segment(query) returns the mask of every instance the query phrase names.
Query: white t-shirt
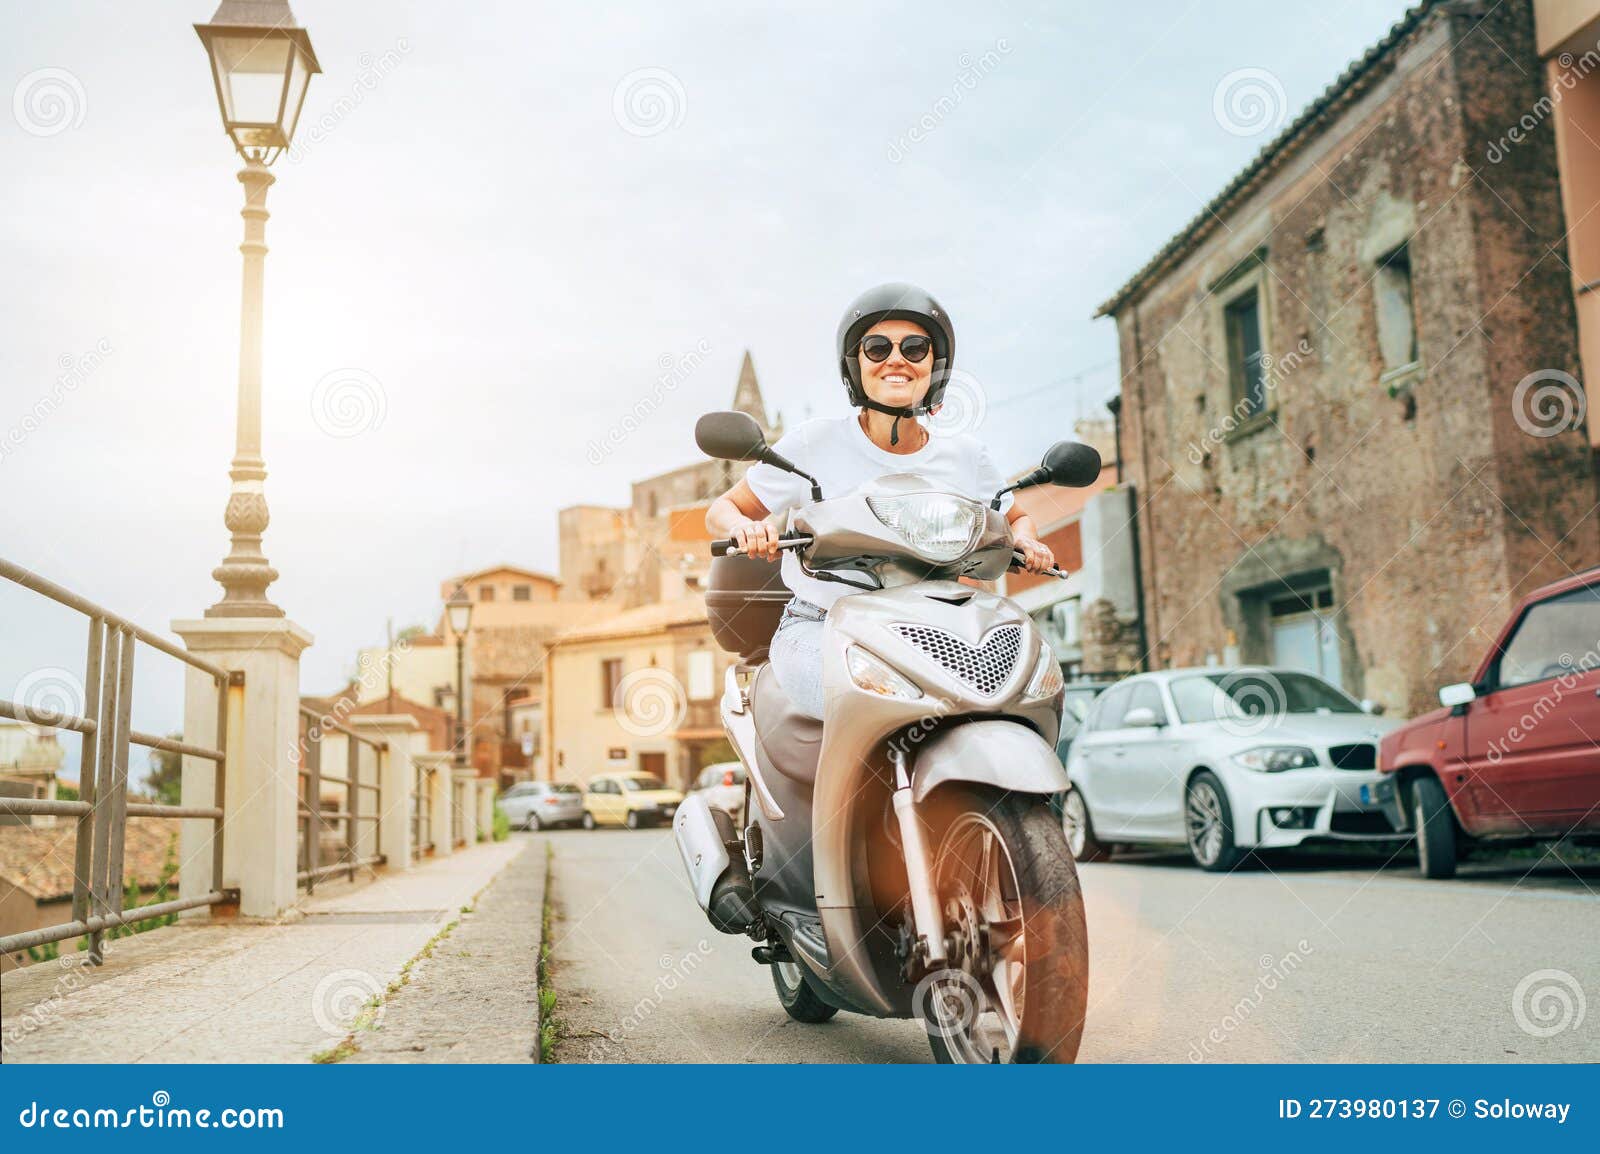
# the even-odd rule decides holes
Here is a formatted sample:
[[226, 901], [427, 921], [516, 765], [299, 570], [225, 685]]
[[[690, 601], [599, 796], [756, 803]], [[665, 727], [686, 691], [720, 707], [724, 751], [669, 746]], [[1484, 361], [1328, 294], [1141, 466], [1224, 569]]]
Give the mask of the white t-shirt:
[[[913, 473], [928, 480], [932, 489], [987, 502], [1006, 483], [982, 443], [966, 433], [944, 436], [930, 429], [928, 443], [914, 453], [891, 453], [872, 443], [854, 414], [846, 418], [810, 420], [785, 434], [772, 448], [818, 480], [825, 500], [851, 495], [865, 484], [891, 474]], [[771, 513], [780, 515], [812, 501], [809, 481], [762, 463], [755, 463], [745, 473], [752, 492]], [[795, 596], [824, 608], [853, 591], [851, 587], [806, 576], [794, 550], [783, 553], [782, 577]], [[1002, 509], [1010, 509], [1011, 494], [1002, 499]]]

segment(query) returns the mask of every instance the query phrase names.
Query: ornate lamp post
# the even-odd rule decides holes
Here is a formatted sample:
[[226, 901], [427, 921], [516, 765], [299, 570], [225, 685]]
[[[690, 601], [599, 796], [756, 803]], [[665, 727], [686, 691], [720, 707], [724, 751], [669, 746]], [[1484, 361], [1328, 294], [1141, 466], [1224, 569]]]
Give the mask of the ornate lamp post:
[[225, 588], [222, 600], [205, 611], [207, 617], [282, 617], [283, 611], [269, 600], [266, 587], [278, 577], [261, 550], [261, 536], [270, 521], [262, 484], [266, 475], [261, 449], [261, 378], [262, 310], [267, 190], [274, 181], [267, 167], [290, 145], [311, 76], [321, 71], [306, 31], [297, 24], [286, 0], [222, 0], [210, 23], [194, 26], [210, 58], [224, 128], [246, 164], [237, 176], [245, 188], [241, 330], [237, 404], [236, 449], [230, 471], [232, 483], [224, 521], [231, 534], [231, 551], [212, 575]]
[[451, 631], [455, 634], [457, 666], [456, 675], [456, 738], [454, 756], [454, 767], [463, 768], [467, 767], [466, 738], [466, 719], [464, 689], [464, 660], [465, 644], [473, 610], [473, 604], [464, 587], [459, 583], [446, 604], [446, 614]]

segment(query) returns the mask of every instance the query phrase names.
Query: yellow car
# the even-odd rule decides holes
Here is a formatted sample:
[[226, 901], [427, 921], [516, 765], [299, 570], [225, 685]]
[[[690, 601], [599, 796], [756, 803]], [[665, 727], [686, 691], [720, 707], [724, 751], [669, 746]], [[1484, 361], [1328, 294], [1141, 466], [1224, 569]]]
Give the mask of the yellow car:
[[669, 787], [660, 779], [652, 775], [632, 772], [599, 775], [589, 781], [584, 797], [583, 828], [593, 829], [600, 825], [624, 825], [630, 829], [638, 829], [650, 824], [669, 823], [683, 797], [680, 791]]

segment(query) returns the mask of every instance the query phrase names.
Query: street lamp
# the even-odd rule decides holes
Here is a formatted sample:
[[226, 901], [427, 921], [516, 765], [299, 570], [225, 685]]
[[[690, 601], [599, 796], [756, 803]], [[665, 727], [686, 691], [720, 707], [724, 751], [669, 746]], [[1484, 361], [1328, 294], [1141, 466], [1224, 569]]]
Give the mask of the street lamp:
[[231, 551], [212, 575], [225, 588], [222, 600], [205, 611], [207, 617], [282, 617], [284, 611], [269, 600], [266, 589], [278, 576], [261, 551], [261, 536], [270, 521], [262, 484], [266, 475], [260, 435], [262, 316], [267, 188], [275, 181], [267, 168], [291, 142], [311, 76], [321, 71], [306, 31], [297, 24], [286, 0], [222, 0], [210, 23], [194, 26], [209, 56], [224, 127], [246, 165], [237, 175], [245, 190], [241, 325], [235, 454], [230, 467], [231, 487], [224, 520], [231, 534]]
[[464, 654], [466, 638], [473, 610], [473, 604], [463, 585], [458, 584], [446, 604], [446, 614], [450, 629], [456, 638], [457, 675], [456, 680], [456, 743], [454, 763], [458, 767], [465, 767], [467, 763], [465, 744], [466, 729], [464, 689]]

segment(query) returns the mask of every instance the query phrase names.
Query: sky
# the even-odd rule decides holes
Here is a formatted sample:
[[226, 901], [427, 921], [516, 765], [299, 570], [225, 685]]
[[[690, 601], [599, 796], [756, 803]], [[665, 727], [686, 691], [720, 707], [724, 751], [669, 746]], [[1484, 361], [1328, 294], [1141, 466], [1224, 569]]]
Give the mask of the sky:
[[[446, 575], [504, 562], [555, 572], [558, 509], [576, 503], [626, 504], [631, 481], [693, 461], [694, 418], [728, 404], [747, 348], [769, 403], [790, 422], [845, 412], [832, 341], [844, 305], [870, 284], [907, 279], [934, 292], [956, 323], [963, 420], [1008, 472], [1027, 465], [1117, 392], [1115, 329], [1091, 314], [1301, 109], [1404, 13], [1400, 0], [1099, 5], [1048, 3], [568, 4], [297, 0], [324, 72], [312, 80], [294, 150], [277, 161], [268, 203], [263, 415], [273, 599], [317, 638], [302, 660], [302, 691], [329, 692], [354, 669], [357, 647], [381, 643], [387, 622], [433, 624]], [[161, 633], [218, 600], [237, 380], [242, 193], [195, 24], [215, 11], [207, 0], [0, 0], [0, 84], [12, 97], [0, 144], [0, 554]], [[37, 703], [80, 691], [85, 631], [80, 617], [0, 581], [0, 697]], [[181, 726], [181, 666], [145, 649], [136, 668], [134, 728], [167, 733]]]

